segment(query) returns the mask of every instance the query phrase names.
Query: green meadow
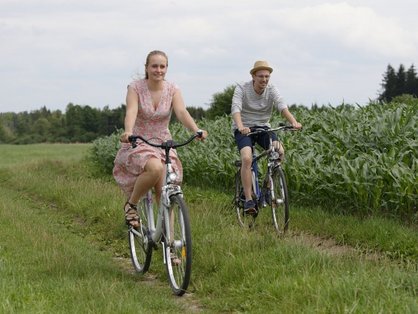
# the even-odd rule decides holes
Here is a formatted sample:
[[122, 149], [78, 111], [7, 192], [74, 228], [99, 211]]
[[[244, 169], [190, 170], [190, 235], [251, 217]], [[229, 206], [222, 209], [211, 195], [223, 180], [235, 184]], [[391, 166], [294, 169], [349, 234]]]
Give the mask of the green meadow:
[[418, 312], [417, 229], [412, 225], [384, 217], [345, 215], [316, 206], [292, 205], [290, 233], [279, 239], [270, 225], [258, 225], [255, 230], [245, 230], [238, 226], [231, 202], [230, 192], [189, 183], [184, 186], [185, 197], [191, 213], [193, 240], [193, 269], [190, 290], [184, 297], [173, 297], [167, 281], [160, 250], [155, 251], [149, 273], [143, 276], [134, 273], [129, 261], [127, 235], [122, 214], [123, 195], [110, 176], [97, 177], [86, 157], [90, 155], [94, 145], [50, 144], [22, 146], [0, 145], [0, 309], [2, 313], [238, 313], [412, 313]]

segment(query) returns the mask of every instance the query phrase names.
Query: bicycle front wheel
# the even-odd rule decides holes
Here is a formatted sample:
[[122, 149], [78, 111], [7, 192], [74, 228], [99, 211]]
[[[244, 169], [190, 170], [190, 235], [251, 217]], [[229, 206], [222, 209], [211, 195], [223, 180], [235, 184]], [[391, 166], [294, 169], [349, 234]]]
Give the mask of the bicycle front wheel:
[[138, 205], [138, 211], [140, 218], [140, 225], [137, 229], [129, 225], [128, 234], [131, 260], [134, 267], [136, 271], [140, 273], [144, 273], [148, 271], [151, 262], [152, 252], [152, 246], [150, 242], [149, 234], [147, 224], [148, 219], [147, 215], [149, 207], [153, 205], [148, 202], [147, 198], [144, 198]]
[[169, 283], [175, 295], [181, 296], [186, 292], [191, 278], [192, 254], [192, 244], [190, 223], [188, 211], [182, 195], [174, 195], [170, 197], [170, 205], [168, 217], [163, 217], [169, 220], [169, 224], [165, 224], [165, 226], [170, 225], [169, 230], [165, 230], [164, 243], [164, 250], [165, 260]]
[[270, 196], [269, 205], [271, 206], [272, 214], [273, 225], [276, 230], [278, 234], [283, 234], [287, 231], [289, 224], [289, 203], [287, 186], [284, 172], [280, 166], [276, 166], [273, 170], [270, 180]]

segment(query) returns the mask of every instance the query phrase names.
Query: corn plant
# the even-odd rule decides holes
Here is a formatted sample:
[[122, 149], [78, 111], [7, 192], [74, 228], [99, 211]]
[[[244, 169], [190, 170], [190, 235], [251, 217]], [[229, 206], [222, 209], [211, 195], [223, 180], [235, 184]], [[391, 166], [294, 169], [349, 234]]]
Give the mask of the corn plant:
[[[302, 131], [279, 134], [285, 146], [286, 156], [284, 164], [292, 201], [315, 205], [321, 205], [332, 210], [365, 214], [383, 213], [387, 215], [406, 218], [416, 222], [418, 218], [417, 210], [418, 180], [418, 144], [417, 139], [418, 99], [410, 97], [401, 97], [387, 104], [371, 103], [366, 106], [355, 106], [344, 104], [337, 107], [292, 107], [292, 112], [304, 126]], [[201, 120], [198, 126], [209, 131], [209, 136], [204, 143], [197, 142], [179, 151], [184, 168], [184, 181], [191, 184], [232, 192], [235, 169], [234, 162], [239, 156], [231, 130], [231, 116], [224, 116], [214, 120]], [[95, 142], [95, 147], [105, 145], [108, 158], [104, 158], [100, 149], [95, 148], [92, 152], [97, 163], [107, 163], [102, 169], [109, 171], [112, 167], [111, 162], [117, 148], [114, 137], [109, 137], [110, 144], [106, 146], [102, 140]], [[174, 139], [185, 139], [189, 133], [181, 124], [172, 124], [170, 128]], [[277, 114], [271, 118], [271, 124], [276, 125], [284, 120]]]

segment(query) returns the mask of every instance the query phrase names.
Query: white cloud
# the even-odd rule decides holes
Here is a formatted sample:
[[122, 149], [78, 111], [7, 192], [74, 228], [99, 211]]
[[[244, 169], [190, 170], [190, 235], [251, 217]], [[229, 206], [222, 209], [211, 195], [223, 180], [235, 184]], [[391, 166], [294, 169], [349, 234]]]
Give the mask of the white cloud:
[[330, 4], [327, 3], [298, 10], [294, 9], [284, 10], [281, 15], [282, 20], [291, 30], [295, 30], [307, 36], [325, 36], [344, 45], [346, 47], [353, 49], [358, 49], [370, 53], [387, 56], [397, 56], [404, 57], [417, 53], [415, 28], [411, 33], [399, 26], [395, 21], [387, 17], [380, 16], [371, 8], [359, 6], [352, 6], [344, 2], [340, 3]]
[[0, 52], [0, 111], [38, 109], [40, 105], [64, 109], [68, 102], [101, 106], [105, 104], [118, 106], [123, 102], [126, 85], [134, 74], [142, 72], [146, 55], [150, 50], [161, 49], [168, 53], [170, 66], [168, 76], [182, 87], [184, 97], [188, 105], [205, 105], [210, 101], [213, 94], [238, 81], [250, 79], [248, 72], [255, 59], [268, 59], [275, 69], [273, 79], [288, 102], [309, 105], [313, 102], [324, 103], [341, 101], [364, 102], [375, 96], [387, 64], [391, 62], [396, 68], [401, 62], [407, 67], [418, 60], [418, 26], [413, 13], [418, 7], [415, 1], [401, 0], [394, 5], [391, 1], [354, 0], [345, 2], [309, 1], [286, 1], [266, 0], [261, 3], [250, 0], [209, 1], [181, 0], [100, 0], [87, 1], [41, 0], [0, 0], [0, 38], [2, 45]]

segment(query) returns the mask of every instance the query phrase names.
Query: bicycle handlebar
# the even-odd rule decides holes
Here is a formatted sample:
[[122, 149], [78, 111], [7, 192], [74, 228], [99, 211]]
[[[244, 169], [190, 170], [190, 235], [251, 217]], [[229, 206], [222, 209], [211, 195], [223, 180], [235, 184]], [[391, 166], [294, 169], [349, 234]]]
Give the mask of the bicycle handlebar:
[[250, 132], [246, 134], [248, 136], [256, 134], [264, 133], [273, 132], [281, 130], [286, 131], [295, 131], [299, 130], [290, 125], [286, 125], [282, 123], [280, 123], [278, 127], [273, 128], [267, 127], [251, 127], [250, 129], [251, 131]]
[[134, 149], [137, 145], [137, 142], [135, 142], [139, 139], [151, 146], [164, 149], [167, 151], [168, 150], [177, 148], [188, 144], [193, 140], [198, 137], [201, 138], [203, 135], [203, 131], [199, 130], [194, 134], [189, 138], [189, 139], [184, 142], [180, 143], [174, 142], [176, 141], [169, 139], [171, 140], [163, 141], [162, 143], [158, 144], [150, 142], [149, 139], [145, 139], [140, 135], [132, 135], [128, 137], [128, 139]]

